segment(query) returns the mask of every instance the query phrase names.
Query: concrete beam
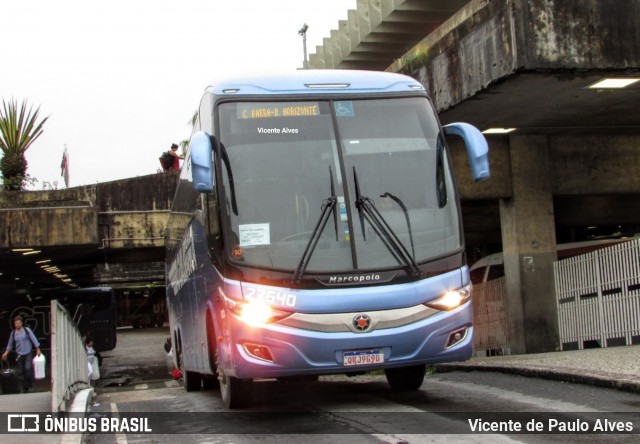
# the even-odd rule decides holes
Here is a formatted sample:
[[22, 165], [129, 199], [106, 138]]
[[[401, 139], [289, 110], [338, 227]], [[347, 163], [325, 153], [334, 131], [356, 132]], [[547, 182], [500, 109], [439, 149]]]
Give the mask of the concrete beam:
[[374, 27], [372, 27], [370, 18], [369, 9], [369, 5], [368, 0], [357, 0], [357, 7], [356, 11], [358, 23], [359, 35], [359, 40], [361, 41], [365, 39], [367, 35], [371, 32]]
[[164, 236], [166, 228], [168, 224], [169, 210], [162, 211], [109, 212], [99, 213], [102, 247], [112, 249], [131, 248], [164, 247]]
[[357, 48], [361, 42], [358, 15], [357, 11], [353, 10], [347, 10], [347, 23], [350, 41], [350, 46], [353, 50]]
[[640, 29], [630, 17], [640, 17], [640, 2], [634, 1], [607, 2], [607, 8], [598, 0], [531, 1], [517, 0], [473, 0], [392, 64], [387, 70], [408, 74], [428, 85], [438, 110], [444, 111], [485, 90], [494, 82], [501, 82], [517, 72], [538, 72], [542, 70], [585, 70], [638, 69], [640, 65]]
[[109, 263], [107, 257], [107, 261], [96, 265], [93, 270], [93, 281], [98, 285], [107, 285], [113, 287], [129, 287], [133, 285], [141, 285], [155, 283], [159, 283], [163, 285], [165, 281], [165, 266], [164, 261], [153, 261], [134, 263]]
[[369, 11], [369, 19], [371, 30], [377, 28], [381, 23], [383, 18], [381, 0], [368, 0], [366, 7]]
[[326, 68], [325, 62], [324, 51], [324, 46], [316, 46], [316, 53], [310, 54], [309, 59], [309, 67], [317, 69], [322, 69]]
[[0, 210], [0, 248], [40, 247], [57, 246], [98, 245], [97, 218], [97, 207], [68, 207], [66, 208], [23, 208]]
[[338, 30], [331, 30], [330, 44], [332, 45], [331, 51], [333, 56], [334, 64], [335, 67], [338, 67], [341, 60], [342, 60], [341, 39], [340, 34]]
[[341, 59], [345, 59], [351, 51], [351, 44], [350, 31], [349, 26], [347, 20], [340, 20], [338, 25], [339, 27], [338, 32], [338, 36], [341, 54]]
[[638, 136], [622, 136], [593, 134], [586, 136], [550, 136], [553, 193], [557, 195], [640, 193], [640, 157], [638, 153]]
[[[637, 136], [592, 134], [594, 135], [548, 135], [548, 148], [550, 159], [550, 177], [553, 196], [568, 196], [610, 194], [640, 194], [640, 158], [637, 153], [638, 140]], [[460, 194], [462, 199], [488, 199], [509, 198], [513, 195], [511, 179], [513, 174], [509, 150], [509, 137], [488, 137], [491, 178], [485, 182], [473, 183], [469, 174], [469, 167], [465, 147], [457, 138], [448, 139], [454, 171]]]
[[[324, 56], [325, 69], [332, 69], [336, 67], [335, 61], [338, 60], [337, 54], [334, 55], [334, 47], [330, 38], [323, 38]], [[312, 68], [314, 66], [309, 66]]]
[[[330, 31], [329, 41], [325, 41], [324, 45], [332, 45], [333, 62], [332, 66], [338, 68], [346, 68], [342, 61], [349, 61], [351, 53], [359, 51], [358, 46], [363, 43], [376, 43], [387, 44], [391, 42], [400, 43], [400, 46], [389, 54], [382, 57], [374, 53], [385, 52], [377, 49], [371, 56], [368, 65], [384, 69], [409, 48], [450, 16], [468, 0], [357, 0], [356, 9], [347, 11], [347, 20], [338, 22], [338, 27], [340, 44], [335, 43], [334, 32]], [[324, 56], [325, 63], [323, 67], [321, 61], [322, 57], [318, 58], [310, 55], [310, 67], [315, 68], [329, 67]], [[340, 49], [339, 57], [336, 49], [336, 44]]]

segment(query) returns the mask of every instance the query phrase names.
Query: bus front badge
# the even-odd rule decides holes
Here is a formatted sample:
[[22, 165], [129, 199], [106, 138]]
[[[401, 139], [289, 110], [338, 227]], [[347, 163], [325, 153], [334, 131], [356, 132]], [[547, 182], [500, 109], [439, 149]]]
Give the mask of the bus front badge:
[[359, 314], [354, 317], [353, 321], [353, 325], [355, 329], [361, 332], [363, 332], [369, 329], [371, 325], [371, 319], [368, 315], [364, 314]]

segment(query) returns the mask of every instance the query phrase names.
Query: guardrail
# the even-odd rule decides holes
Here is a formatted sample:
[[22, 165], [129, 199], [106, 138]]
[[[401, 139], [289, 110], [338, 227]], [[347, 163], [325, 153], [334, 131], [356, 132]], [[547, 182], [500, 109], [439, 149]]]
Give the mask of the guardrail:
[[51, 358], [52, 397], [51, 412], [66, 411], [68, 402], [78, 390], [89, 387], [86, 350], [79, 331], [66, 309], [56, 300], [51, 300]]

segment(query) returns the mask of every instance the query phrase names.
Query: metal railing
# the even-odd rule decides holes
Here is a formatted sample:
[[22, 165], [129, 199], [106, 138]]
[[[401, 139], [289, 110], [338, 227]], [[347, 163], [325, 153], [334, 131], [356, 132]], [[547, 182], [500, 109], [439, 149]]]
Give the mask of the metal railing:
[[628, 345], [640, 343], [640, 238], [554, 263], [555, 286], [558, 309], [558, 317], [561, 349], [582, 349], [592, 347], [606, 347], [614, 345]]
[[71, 400], [74, 394], [81, 389], [90, 387], [88, 379], [87, 354], [78, 328], [65, 308], [56, 300], [51, 300], [51, 358], [52, 395], [51, 412], [67, 411], [67, 402]]
[[[563, 350], [640, 344], [640, 238], [584, 254], [554, 262], [554, 274], [559, 333], [559, 349]], [[484, 356], [510, 353], [506, 307], [506, 296], [505, 277], [474, 285], [474, 356]]]

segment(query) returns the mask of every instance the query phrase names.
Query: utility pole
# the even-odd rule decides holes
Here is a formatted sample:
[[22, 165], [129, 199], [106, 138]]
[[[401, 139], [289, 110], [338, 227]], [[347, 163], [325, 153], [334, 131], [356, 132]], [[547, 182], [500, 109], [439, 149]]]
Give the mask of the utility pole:
[[303, 63], [303, 69], [308, 69], [307, 55], [306, 40], [306, 33], [308, 29], [308, 25], [305, 23], [302, 28], [298, 31], [298, 34], [303, 37], [303, 52], [304, 56]]

